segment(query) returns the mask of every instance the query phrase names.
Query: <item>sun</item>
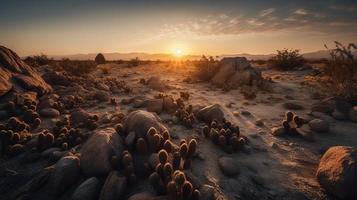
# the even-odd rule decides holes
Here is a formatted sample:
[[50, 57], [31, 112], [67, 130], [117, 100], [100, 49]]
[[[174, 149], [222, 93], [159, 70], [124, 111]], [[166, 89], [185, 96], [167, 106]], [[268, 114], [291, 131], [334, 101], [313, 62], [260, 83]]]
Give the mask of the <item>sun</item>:
[[174, 50], [174, 54], [176, 57], [180, 57], [184, 54], [183, 53], [182, 49], [178, 48], [175, 48]]

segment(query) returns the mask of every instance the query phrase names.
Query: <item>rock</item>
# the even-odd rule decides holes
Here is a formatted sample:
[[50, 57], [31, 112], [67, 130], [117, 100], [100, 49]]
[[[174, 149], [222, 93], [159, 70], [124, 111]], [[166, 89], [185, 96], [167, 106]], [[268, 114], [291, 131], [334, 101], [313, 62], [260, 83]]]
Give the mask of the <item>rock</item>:
[[356, 188], [357, 180], [357, 148], [353, 147], [341, 146], [336, 146], [328, 149], [321, 159], [317, 171], [316, 176], [319, 183], [327, 192], [332, 194], [342, 199], [357, 199], [357, 192]]
[[69, 86], [72, 82], [71, 78], [64, 72], [48, 71], [42, 75], [42, 78], [48, 83], [52, 85], [58, 85], [65, 86]]
[[296, 132], [303, 138], [308, 141], [312, 142], [316, 140], [315, 139], [314, 135], [311, 131], [307, 130], [307, 126], [306, 128], [307, 125], [304, 125], [300, 128], [296, 128]]
[[39, 113], [42, 117], [51, 118], [55, 118], [60, 116], [60, 112], [57, 110], [53, 108], [43, 108], [45, 109], [41, 109], [39, 112]]
[[244, 85], [253, 85], [254, 82], [258, 82], [262, 81], [261, 72], [251, 67], [250, 63], [248, 61], [245, 57], [235, 57], [233, 58], [223, 58], [220, 62], [220, 67], [218, 71], [214, 77], [213, 76], [212, 81], [213, 83], [221, 86], [226, 84], [233, 88], [236, 88], [237, 86]]
[[80, 161], [78, 157], [74, 156], [66, 156], [61, 159], [55, 164], [53, 172], [51, 174], [49, 181], [50, 186], [53, 191], [54, 195], [58, 195], [65, 191], [69, 187], [76, 182], [80, 175]]
[[196, 115], [198, 119], [209, 123], [214, 120], [222, 121], [224, 117], [224, 114], [222, 106], [218, 104], [214, 104], [214, 105], [207, 106], [199, 110]]
[[108, 174], [112, 169], [110, 161], [112, 156], [115, 155], [120, 156], [124, 149], [124, 145], [122, 140], [120, 136], [116, 133], [115, 129], [111, 128], [104, 128], [106, 129], [97, 130], [87, 141], [83, 146], [81, 150], [81, 158], [80, 156], [81, 164], [81, 168], [83, 172], [87, 175], [97, 175]]
[[94, 98], [101, 102], [105, 102], [109, 101], [110, 97], [110, 94], [108, 92], [101, 90], [97, 90], [96, 92], [95, 90], [94, 97]]
[[284, 128], [282, 127], [275, 127], [271, 129], [271, 134], [275, 136], [280, 136], [285, 134], [286, 132]]
[[311, 129], [312, 130], [316, 132], [328, 132], [329, 130], [329, 123], [327, 121], [319, 119], [314, 119], [309, 122], [309, 125]]
[[76, 109], [72, 111], [70, 121], [71, 119], [71, 124], [76, 125], [83, 124], [87, 124], [89, 119], [90, 119], [91, 115], [92, 114], [90, 114], [84, 110], [80, 108]]
[[138, 193], [133, 195], [128, 198], [128, 200], [153, 200], [151, 199], [155, 196], [151, 193], [147, 192], [140, 192], [142, 193]]
[[168, 112], [170, 113], [176, 111], [176, 110], [178, 107], [173, 98], [169, 96], [167, 96], [163, 98], [163, 109]]
[[53, 148], [49, 148], [45, 150], [41, 153], [41, 156], [46, 158], [51, 156], [53, 153], [53, 152], [60, 151], [61, 151], [61, 149], [57, 147], [51, 147]]
[[97, 89], [106, 91], [110, 91], [109, 85], [108, 87], [106, 84], [99, 82], [96, 86]]
[[264, 120], [260, 119], [259, 119], [257, 120], [256, 120], [255, 124], [257, 125], [255, 126], [263, 127], [264, 125]]
[[220, 168], [224, 175], [229, 176], [234, 176], [238, 174], [239, 174], [239, 170], [236, 163], [235, 162], [232, 158], [228, 157], [220, 157], [218, 160], [218, 164]]
[[3, 46], [0, 46], [0, 96], [2, 96], [8, 92], [13, 89], [20, 92], [26, 91], [28, 90], [36, 92], [41, 96], [52, 91], [52, 87], [46, 83], [35, 69], [25, 63], [21, 59], [16, 53], [9, 49]]
[[242, 110], [241, 113], [242, 115], [246, 116], [250, 116], [252, 114], [250, 112], [246, 110]]
[[162, 112], [163, 108], [163, 100], [161, 99], [150, 99], [152, 100], [148, 100], [146, 105], [147, 107], [147, 111], [152, 112], [158, 113], [158, 114]]
[[100, 190], [101, 184], [98, 178], [94, 177], [90, 178], [89, 178], [79, 185], [74, 192], [71, 197], [71, 200], [94, 200], [98, 199], [99, 194]]
[[128, 115], [125, 119], [124, 125], [124, 129], [126, 133], [132, 132], [132, 131], [136, 133], [137, 137], [141, 137], [146, 138], [147, 130], [148, 132], [149, 128], [153, 127], [161, 133], [166, 130], [168, 130], [166, 128], [161, 122], [160, 118], [156, 115], [152, 113], [145, 111], [141, 110], [137, 110], [130, 113]]
[[357, 106], [354, 106], [349, 112], [349, 119], [354, 122], [357, 122]]
[[101, 191], [99, 200], [111, 200], [122, 199], [125, 193], [126, 187], [127, 189], [127, 184], [126, 177], [120, 175], [118, 171], [112, 171], [108, 176], [106, 179], [105, 183]]
[[299, 104], [295, 102], [285, 102], [284, 104], [283, 102], [283, 106], [285, 109], [292, 110], [300, 110], [305, 108]]
[[159, 160], [158, 154], [156, 153], [152, 153], [149, 158], [148, 161], [151, 168], [154, 169], [156, 168], [157, 164], [159, 164], [160, 161]]
[[125, 138], [125, 144], [129, 147], [133, 147], [136, 137], [135, 131], [134, 133], [133, 131], [129, 133]]
[[334, 110], [332, 113], [332, 117], [336, 119], [337, 120], [345, 120], [346, 118], [345, 114], [337, 110]]
[[201, 196], [200, 200], [213, 200], [215, 191], [214, 187], [213, 187], [209, 185], [205, 184], [206, 185], [202, 185], [202, 186], [199, 190], [201, 194]]
[[162, 92], [167, 89], [167, 88], [166, 84], [161, 81], [160, 78], [155, 76], [156, 77], [150, 77], [147, 81], [147, 83], [148, 87], [154, 90], [160, 91]]

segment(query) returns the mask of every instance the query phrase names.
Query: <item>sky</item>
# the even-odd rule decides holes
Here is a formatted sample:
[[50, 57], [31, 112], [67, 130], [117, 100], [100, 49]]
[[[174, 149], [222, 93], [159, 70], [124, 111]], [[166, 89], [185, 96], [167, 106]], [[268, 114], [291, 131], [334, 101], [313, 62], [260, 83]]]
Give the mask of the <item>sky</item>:
[[212, 55], [242, 53], [261, 54], [269, 54], [284, 48], [299, 49], [303, 52], [309, 52], [324, 49], [324, 44], [333, 47], [333, 41], [339, 41], [343, 43], [357, 42], [357, 0], [303, 0], [297, 1], [275, 0], [268, 1], [246, 0], [205, 0], [160, 0], [138, 0], [134, 1], [108, 0], [95, 1], [89, 0], [63, 0], [59, 1], [51, 0], [0, 0], [0, 44], [15, 50], [21, 56], [38, 54], [57, 55], [66, 55], [79, 53], [114, 52], [126, 53], [131, 52], [164, 53], [173, 53], [179, 50], [184, 54], [201, 54]]

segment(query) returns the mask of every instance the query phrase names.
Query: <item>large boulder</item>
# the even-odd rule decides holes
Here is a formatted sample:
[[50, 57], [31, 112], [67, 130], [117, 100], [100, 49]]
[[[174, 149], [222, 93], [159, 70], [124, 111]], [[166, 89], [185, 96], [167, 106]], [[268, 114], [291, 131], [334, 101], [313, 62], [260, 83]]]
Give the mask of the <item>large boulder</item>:
[[71, 197], [71, 200], [94, 200], [98, 199], [99, 194], [101, 186], [101, 183], [99, 179], [95, 177], [90, 177], [92, 178], [89, 178], [79, 185], [73, 193]]
[[329, 122], [325, 120], [319, 119], [314, 119], [309, 122], [309, 125], [311, 129], [312, 130], [316, 132], [328, 132], [329, 130]]
[[316, 175], [317, 179], [320, 184], [327, 192], [332, 194], [342, 199], [357, 199], [357, 148], [353, 147], [341, 146], [336, 146], [328, 149], [321, 159], [318, 168]]
[[69, 187], [76, 182], [80, 175], [80, 161], [78, 157], [74, 156], [66, 156], [59, 160], [54, 167], [54, 169], [51, 175], [49, 180], [51, 188], [52, 189], [54, 194], [60, 194], [66, 190]]
[[17, 54], [11, 50], [3, 46], [0, 46], [0, 96], [2, 96], [8, 92], [12, 89], [20, 92], [29, 90], [34, 91], [41, 95], [48, 93], [52, 90], [51, 86], [46, 83], [35, 69], [23, 62]]
[[167, 130], [166, 128], [161, 122], [160, 118], [155, 114], [151, 113], [147, 111], [139, 110], [129, 113], [129, 114], [125, 119], [124, 125], [124, 129], [126, 133], [135, 132], [137, 136], [137, 137], [141, 137], [145, 138], [147, 132], [152, 126], [160, 132]]
[[112, 171], [108, 176], [102, 189], [101, 192], [99, 200], [111, 200], [122, 199], [125, 193], [125, 191], [127, 187], [127, 183], [126, 178], [125, 176], [121, 176], [118, 171]]
[[161, 92], [166, 90], [167, 89], [167, 85], [158, 77], [154, 76], [155, 77], [150, 77], [147, 81], [147, 83], [148, 87], [154, 90], [161, 91]]
[[69, 76], [64, 72], [49, 71], [51, 70], [48, 71], [42, 75], [42, 78], [48, 83], [52, 85], [56, 85], [67, 86], [71, 85], [72, 81], [70, 76]]
[[224, 114], [222, 106], [218, 104], [212, 104], [214, 105], [207, 106], [199, 110], [196, 115], [198, 119], [209, 123], [213, 120], [215, 120], [222, 121], [224, 117]]
[[123, 141], [113, 128], [107, 128], [96, 131], [83, 146], [81, 150], [81, 158], [80, 156], [81, 164], [81, 168], [84, 173], [88, 175], [95, 175], [108, 174], [112, 169], [111, 163], [110, 161], [112, 156], [114, 155], [118, 156], [122, 154], [124, 147]]
[[220, 85], [224, 85], [226, 84], [234, 88], [241, 85], [254, 85], [254, 83], [258, 83], [262, 82], [263, 79], [261, 75], [261, 72], [251, 67], [250, 63], [248, 61], [245, 57], [234, 57], [230, 58], [223, 58], [220, 62], [220, 68], [216, 75], [212, 78], [212, 82], [215, 84]]
[[154, 113], [160, 114], [163, 110], [163, 99], [152, 99], [147, 101], [147, 111], [152, 112], [156, 112]]

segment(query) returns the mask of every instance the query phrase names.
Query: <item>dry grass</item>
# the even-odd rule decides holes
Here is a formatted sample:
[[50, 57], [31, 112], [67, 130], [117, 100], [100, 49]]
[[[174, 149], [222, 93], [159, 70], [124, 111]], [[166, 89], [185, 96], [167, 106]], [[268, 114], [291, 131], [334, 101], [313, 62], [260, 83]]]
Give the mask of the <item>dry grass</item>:
[[300, 53], [299, 50], [294, 50], [285, 49], [281, 50], [277, 50], [277, 55], [268, 60], [268, 65], [275, 69], [280, 70], [293, 70], [298, 68], [299, 67], [304, 66], [302, 65], [306, 62], [305, 61], [303, 57]]

